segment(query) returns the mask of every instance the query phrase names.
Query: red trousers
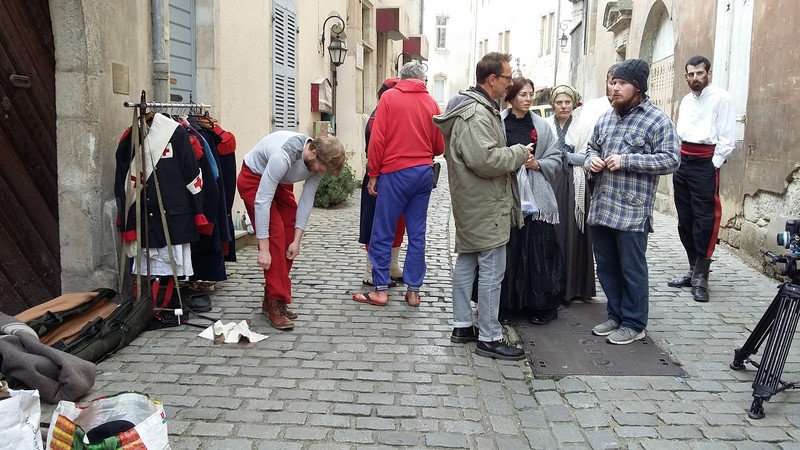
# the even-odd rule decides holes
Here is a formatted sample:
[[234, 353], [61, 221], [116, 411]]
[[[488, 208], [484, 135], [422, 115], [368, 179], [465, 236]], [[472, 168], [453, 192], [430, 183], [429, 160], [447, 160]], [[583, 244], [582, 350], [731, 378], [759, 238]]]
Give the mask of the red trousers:
[[[264, 270], [265, 286], [265, 298], [269, 300], [281, 300], [291, 304], [291, 281], [289, 275], [293, 261], [286, 258], [286, 252], [289, 245], [293, 242], [297, 207], [292, 184], [279, 184], [270, 207], [269, 239], [268, 237], [271, 265], [269, 269]], [[255, 227], [257, 218], [255, 214], [254, 203], [261, 177], [243, 164], [237, 180], [237, 187], [248, 214]]]

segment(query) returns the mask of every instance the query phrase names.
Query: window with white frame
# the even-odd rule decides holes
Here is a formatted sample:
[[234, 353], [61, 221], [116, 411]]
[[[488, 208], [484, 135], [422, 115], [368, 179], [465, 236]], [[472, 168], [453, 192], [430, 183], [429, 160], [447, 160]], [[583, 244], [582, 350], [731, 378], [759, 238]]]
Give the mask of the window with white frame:
[[446, 32], [448, 17], [446, 16], [436, 16], [436, 49], [446, 49]]
[[436, 102], [440, 104], [444, 104], [446, 100], [446, 83], [447, 79], [445, 75], [436, 75], [434, 78], [433, 92], [433, 96]]
[[544, 55], [545, 51], [547, 32], [547, 15], [541, 16], [540, 27], [540, 38], [539, 55], [540, 57]]

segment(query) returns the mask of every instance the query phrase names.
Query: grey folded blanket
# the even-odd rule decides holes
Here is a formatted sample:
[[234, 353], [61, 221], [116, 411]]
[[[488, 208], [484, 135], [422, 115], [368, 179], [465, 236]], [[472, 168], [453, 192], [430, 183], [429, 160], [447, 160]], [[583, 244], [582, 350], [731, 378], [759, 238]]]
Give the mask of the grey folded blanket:
[[42, 344], [33, 329], [11, 317], [0, 312], [0, 371], [5, 377], [20, 381], [32, 389], [38, 389], [43, 400], [54, 404], [62, 400], [74, 401], [89, 392], [94, 384], [96, 376], [96, 365], [72, 355]]

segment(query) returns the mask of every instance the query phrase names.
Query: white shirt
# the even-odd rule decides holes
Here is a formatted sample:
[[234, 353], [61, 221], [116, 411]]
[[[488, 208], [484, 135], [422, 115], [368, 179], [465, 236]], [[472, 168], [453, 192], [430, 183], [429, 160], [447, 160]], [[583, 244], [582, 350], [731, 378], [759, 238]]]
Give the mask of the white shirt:
[[709, 85], [701, 91], [699, 97], [690, 92], [682, 100], [680, 104], [676, 129], [679, 136], [682, 141], [699, 144], [715, 145], [714, 155], [712, 161], [715, 167], [720, 168], [735, 147], [735, 141], [734, 137], [735, 123], [731, 95], [726, 91], [713, 85]]
[[[585, 154], [588, 144], [589, 139], [599, 118], [605, 113], [612, 108], [611, 104], [606, 96], [596, 98], [587, 101], [575, 111], [579, 114], [579, 119], [575, 128], [576, 149], [576, 153]], [[574, 128], [571, 125], [570, 129]]]
[[256, 235], [258, 239], [264, 239], [269, 237], [270, 207], [274, 198], [278, 184], [291, 184], [306, 180], [298, 204], [296, 217], [295, 228], [304, 230], [312, 209], [315, 193], [322, 176], [309, 171], [304, 162], [302, 155], [305, 145], [311, 138], [305, 135], [290, 131], [278, 131], [268, 135], [262, 139], [245, 155], [244, 162], [250, 170], [257, 174], [262, 175], [254, 202]]

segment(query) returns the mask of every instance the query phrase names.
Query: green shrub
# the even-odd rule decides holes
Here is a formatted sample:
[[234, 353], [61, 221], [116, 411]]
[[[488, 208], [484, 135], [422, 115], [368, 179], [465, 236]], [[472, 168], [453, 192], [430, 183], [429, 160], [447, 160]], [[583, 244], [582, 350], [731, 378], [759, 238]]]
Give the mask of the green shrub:
[[333, 177], [326, 173], [321, 180], [315, 195], [314, 206], [317, 207], [327, 208], [342, 202], [347, 199], [358, 186], [353, 173], [349, 165], [345, 165], [341, 174], [337, 177]]

